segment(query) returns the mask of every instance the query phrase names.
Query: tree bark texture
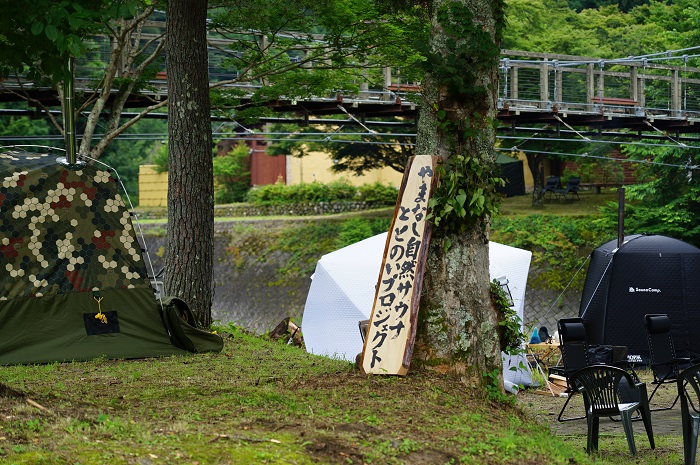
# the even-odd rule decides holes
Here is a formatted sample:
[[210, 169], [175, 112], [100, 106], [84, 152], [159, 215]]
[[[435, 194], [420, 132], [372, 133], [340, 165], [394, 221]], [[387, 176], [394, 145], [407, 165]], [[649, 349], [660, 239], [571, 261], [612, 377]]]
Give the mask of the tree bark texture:
[[[414, 357], [414, 361], [434, 365], [440, 365], [446, 370], [461, 374], [465, 382], [476, 387], [483, 387], [489, 380], [483, 375], [491, 372], [502, 385], [500, 349], [497, 328], [497, 316], [490, 299], [488, 239], [490, 216], [467, 218], [459, 233], [453, 228], [436, 227], [433, 231], [433, 236], [425, 272]], [[477, 84], [485, 86], [486, 91], [477, 98], [455, 98], [437, 74], [428, 70], [423, 89], [423, 102], [420, 113], [416, 153], [438, 155], [445, 161], [457, 155], [477, 157], [487, 163], [495, 162], [495, 131], [492, 122], [495, 118], [498, 82], [497, 59], [477, 76]], [[449, 63], [448, 34], [435, 16], [443, 4], [456, 3], [466, 6], [471, 12], [478, 28], [488, 31], [495, 41], [496, 33], [496, 0], [432, 0], [430, 51], [442, 55]], [[456, 133], [442, 126], [438, 111], [445, 112], [449, 121], [466, 123], [466, 131]], [[468, 40], [468, 37], [450, 37], [458, 42]], [[445, 242], [451, 242], [451, 246], [445, 251]]]
[[179, 297], [189, 303], [200, 324], [207, 327], [211, 324], [211, 307], [213, 295], [213, 253], [214, 217], [212, 146], [206, 32], [207, 0], [171, 0], [167, 2], [166, 45], [166, 65], [169, 97], [168, 118], [169, 146], [168, 219], [164, 285], [166, 294]]

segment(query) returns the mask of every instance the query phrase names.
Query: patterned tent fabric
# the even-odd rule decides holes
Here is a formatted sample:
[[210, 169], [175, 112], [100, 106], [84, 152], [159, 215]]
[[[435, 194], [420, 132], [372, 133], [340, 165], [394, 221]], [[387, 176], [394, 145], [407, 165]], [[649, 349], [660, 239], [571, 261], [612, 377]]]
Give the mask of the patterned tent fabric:
[[0, 172], [6, 173], [0, 189], [0, 250], [4, 272], [0, 277], [1, 300], [23, 297], [38, 297], [51, 294], [90, 291], [94, 289], [150, 287], [140, 249], [134, 238], [132, 221], [120, 194], [116, 193], [116, 181], [108, 171], [100, 170], [88, 165], [78, 171], [64, 167], [57, 169], [56, 156], [35, 154], [28, 156], [10, 152], [0, 154]]

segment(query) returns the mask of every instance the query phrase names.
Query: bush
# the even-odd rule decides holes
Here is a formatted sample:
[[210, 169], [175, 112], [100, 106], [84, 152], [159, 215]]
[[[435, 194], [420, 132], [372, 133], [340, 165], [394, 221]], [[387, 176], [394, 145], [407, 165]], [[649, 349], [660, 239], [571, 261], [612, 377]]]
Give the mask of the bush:
[[169, 168], [168, 151], [168, 144], [166, 143], [160, 145], [157, 149], [153, 158], [153, 163], [155, 164], [155, 168], [156, 172], [161, 173], [167, 172]]
[[599, 221], [594, 221], [589, 217], [564, 217], [549, 215], [532, 215], [523, 217], [498, 217], [493, 219], [491, 240], [515, 247], [533, 251], [531, 269], [540, 271], [535, 282], [531, 283], [537, 287], [565, 290], [574, 276], [575, 280], [570, 284], [570, 288], [581, 290], [585, 279], [585, 273], [577, 273], [594, 248], [603, 243], [616, 237], [616, 231], [611, 230]]
[[234, 148], [227, 154], [223, 156], [217, 156], [213, 158], [213, 170], [215, 189], [215, 202], [218, 204], [240, 202], [244, 201], [250, 185], [249, 153], [249, 149], [244, 142], [240, 142], [238, 146]]
[[376, 183], [361, 185], [359, 188], [359, 196], [361, 200], [372, 203], [374, 202], [383, 204], [392, 205], [396, 203], [398, 194], [398, 190], [396, 187], [375, 182]]
[[359, 201], [374, 202], [384, 205], [392, 205], [396, 203], [397, 192], [396, 188], [378, 183], [356, 187], [344, 179], [325, 184], [318, 182], [296, 184], [292, 185], [277, 184], [255, 187], [248, 192], [246, 200], [251, 203], [263, 205], [286, 203], [333, 202], [344, 202]]
[[383, 232], [387, 232], [391, 223], [391, 218], [386, 218], [371, 220], [355, 218], [346, 221], [342, 225], [336, 241], [337, 248], [341, 248], [352, 244]]

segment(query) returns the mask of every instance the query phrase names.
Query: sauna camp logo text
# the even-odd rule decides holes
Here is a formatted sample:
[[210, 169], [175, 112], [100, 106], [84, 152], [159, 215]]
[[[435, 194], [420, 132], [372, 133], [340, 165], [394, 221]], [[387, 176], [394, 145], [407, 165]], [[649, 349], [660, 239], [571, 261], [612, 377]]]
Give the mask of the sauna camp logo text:
[[657, 288], [641, 288], [630, 286], [629, 289], [629, 293], [640, 293], [638, 292], [645, 293], [661, 293], [661, 290]]

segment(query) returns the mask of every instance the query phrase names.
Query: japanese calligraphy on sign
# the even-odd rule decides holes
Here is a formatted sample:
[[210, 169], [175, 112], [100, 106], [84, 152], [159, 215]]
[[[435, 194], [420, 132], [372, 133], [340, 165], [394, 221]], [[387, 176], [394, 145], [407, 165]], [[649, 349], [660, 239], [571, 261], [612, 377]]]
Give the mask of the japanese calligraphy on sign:
[[404, 375], [408, 372], [415, 334], [423, 272], [430, 235], [430, 224], [427, 220], [428, 203], [434, 185], [437, 157], [421, 155], [412, 158], [405, 171], [390, 231], [387, 237], [382, 265], [369, 325], [362, 354], [362, 369], [367, 373]]

